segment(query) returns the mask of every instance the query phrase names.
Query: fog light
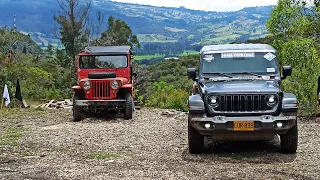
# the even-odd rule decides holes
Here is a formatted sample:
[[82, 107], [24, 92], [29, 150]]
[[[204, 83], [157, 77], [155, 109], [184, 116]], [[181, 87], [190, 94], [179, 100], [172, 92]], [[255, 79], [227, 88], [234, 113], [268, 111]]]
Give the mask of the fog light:
[[206, 129], [210, 129], [211, 125], [210, 123], [207, 123], [204, 125]]
[[279, 122], [276, 124], [278, 128], [281, 128], [283, 125], [283, 123]]

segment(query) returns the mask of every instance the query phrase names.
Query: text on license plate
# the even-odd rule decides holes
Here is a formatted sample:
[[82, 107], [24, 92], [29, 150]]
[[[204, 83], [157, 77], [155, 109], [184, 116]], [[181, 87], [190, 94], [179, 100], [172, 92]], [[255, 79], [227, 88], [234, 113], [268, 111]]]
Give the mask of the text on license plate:
[[237, 121], [233, 123], [233, 127], [234, 131], [254, 131], [254, 122], [252, 121]]

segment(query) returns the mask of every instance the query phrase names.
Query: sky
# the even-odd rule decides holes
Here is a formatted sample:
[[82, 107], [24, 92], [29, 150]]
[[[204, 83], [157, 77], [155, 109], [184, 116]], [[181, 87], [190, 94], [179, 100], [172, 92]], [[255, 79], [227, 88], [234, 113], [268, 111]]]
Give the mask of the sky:
[[176, 7], [184, 6], [185, 8], [198, 10], [213, 11], [234, 11], [239, 10], [245, 7], [259, 6], [272, 5], [276, 5], [278, 1], [279, 0], [112, 0], [112, 1], [133, 3], [157, 6]]

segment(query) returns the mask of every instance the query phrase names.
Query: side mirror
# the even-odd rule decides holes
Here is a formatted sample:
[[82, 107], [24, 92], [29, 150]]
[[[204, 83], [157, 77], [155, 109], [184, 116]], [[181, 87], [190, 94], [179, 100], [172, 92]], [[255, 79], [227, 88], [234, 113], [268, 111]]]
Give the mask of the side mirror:
[[292, 75], [292, 67], [290, 66], [283, 66], [282, 71], [283, 75], [282, 79], [286, 79], [287, 77]]
[[187, 72], [188, 76], [188, 78], [193, 80], [194, 82], [196, 78], [196, 69], [194, 68], [188, 68]]

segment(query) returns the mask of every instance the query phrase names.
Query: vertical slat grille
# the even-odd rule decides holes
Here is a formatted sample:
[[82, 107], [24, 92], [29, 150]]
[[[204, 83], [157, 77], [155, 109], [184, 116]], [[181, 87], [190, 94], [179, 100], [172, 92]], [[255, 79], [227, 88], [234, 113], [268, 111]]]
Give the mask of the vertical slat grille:
[[266, 102], [267, 102], [266, 97], [265, 95], [261, 95], [260, 100], [260, 102], [261, 110], [264, 111], [266, 110], [266, 105], [267, 107]]
[[227, 96], [226, 99], [226, 110], [228, 111], [232, 111], [232, 97], [231, 96]]
[[248, 112], [263, 111], [272, 110], [269, 108], [268, 110], [267, 101], [267, 95], [222, 95], [218, 97], [220, 105], [215, 109], [215, 111], [228, 112]]
[[92, 97], [95, 98], [105, 98], [110, 97], [110, 93], [109, 82], [105, 81], [93, 81], [91, 82], [92, 86]]

